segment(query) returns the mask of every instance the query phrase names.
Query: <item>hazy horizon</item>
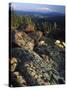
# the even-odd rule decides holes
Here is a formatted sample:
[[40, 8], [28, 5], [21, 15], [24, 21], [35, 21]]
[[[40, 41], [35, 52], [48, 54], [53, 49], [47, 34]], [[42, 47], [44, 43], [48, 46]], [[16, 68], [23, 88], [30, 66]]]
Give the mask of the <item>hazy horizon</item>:
[[12, 8], [17, 11], [18, 10], [19, 11], [23, 11], [36, 12], [42, 12], [43, 13], [48, 12], [52, 12], [63, 13], [64, 15], [65, 11], [65, 6], [57, 5], [53, 5], [43, 4], [39, 4], [25, 3], [17, 3], [13, 2], [12, 4], [11, 2], [11, 8]]

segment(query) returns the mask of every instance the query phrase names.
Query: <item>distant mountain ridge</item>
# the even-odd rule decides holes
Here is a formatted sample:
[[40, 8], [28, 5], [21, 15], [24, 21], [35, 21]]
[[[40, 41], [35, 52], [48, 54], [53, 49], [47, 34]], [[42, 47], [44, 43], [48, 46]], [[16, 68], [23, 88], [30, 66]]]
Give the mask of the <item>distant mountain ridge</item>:
[[54, 16], [64, 16], [64, 13], [54, 12], [45, 11], [47, 12], [42, 12], [36, 11], [38, 12], [33, 11], [35, 12], [31, 11], [22, 11], [16, 10], [16, 14], [20, 15], [27, 14], [27, 15], [30, 14], [28, 15], [37, 14], [41, 15]]

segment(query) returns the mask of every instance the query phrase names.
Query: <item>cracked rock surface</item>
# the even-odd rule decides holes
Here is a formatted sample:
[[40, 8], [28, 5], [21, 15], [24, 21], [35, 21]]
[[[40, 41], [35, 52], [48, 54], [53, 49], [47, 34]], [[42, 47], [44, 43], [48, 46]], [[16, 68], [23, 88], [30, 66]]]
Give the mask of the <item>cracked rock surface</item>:
[[[12, 31], [11, 34], [11, 53], [9, 61], [10, 69], [9, 68], [10, 80], [10, 86], [13, 87], [31, 86], [47, 85], [64, 84], [65, 82], [65, 49], [64, 47], [62, 48], [59, 47], [50, 41], [49, 41], [48, 37], [47, 39], [43, 36], [41, 32], [40, 31], [38, 35], [37, 32], [28, 33], [28, 34], [22, 31], [19, 31], [15, 30], [17, 31]], [[35, 41], [38, 36], [39, 40], [38, 39], [37, 44]]]

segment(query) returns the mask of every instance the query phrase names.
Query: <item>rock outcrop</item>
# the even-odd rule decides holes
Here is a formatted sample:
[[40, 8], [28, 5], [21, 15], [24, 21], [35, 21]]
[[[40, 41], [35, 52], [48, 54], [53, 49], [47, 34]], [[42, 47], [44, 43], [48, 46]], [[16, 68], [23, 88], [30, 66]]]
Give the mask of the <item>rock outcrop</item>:
[[[9, 69], [10, 75], [10, 86], [15, 87], [30, 86], [47, 85], [64, 84], [65, 82], [65, 47], [62, 48], [57, 46], [54, 42], [50, 40], [47, 37], [47, 39], [43, 36], [42, 32], [38, 31], [27, 33], [26, 33], [22, 31], [18, 31], [16, 30], [11, 32], [11, 53], [9, 61], [10, 65], [10, 71]], [[36, 40], [37, 44], [35, 42]]]
[[[29, 50], [33, 50], [34, 46], [34, 40], [28, 36], [25, 32], [20, 32], [16, 30], [17, 31], [12, 31], [11, 38], [11, 43], [13, 46], [14, 44], [26, 49]], [[13, 43], [13, 44], [12, 44], [12, 43]]]

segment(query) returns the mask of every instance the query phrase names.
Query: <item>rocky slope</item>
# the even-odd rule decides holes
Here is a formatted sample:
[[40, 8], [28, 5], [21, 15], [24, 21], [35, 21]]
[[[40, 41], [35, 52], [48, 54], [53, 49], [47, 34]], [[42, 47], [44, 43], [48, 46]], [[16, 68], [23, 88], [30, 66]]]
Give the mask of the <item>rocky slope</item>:
[[40, 31], [36, 31], [28, 32], [28, 31], [27, 29], [27, 33], [24, 31], [15, 30], [11, 30], [11, 48], [10, 46], [11, 50], [10, 51], [11, 53], [9, 61], [9, 76], [10, 82], [9, 82], [11, 87], [15, 87], [28, 86], [49, 85], [60, 84], [64, 84], [65, 82], [65, 48], [63, 44], [62, 46], [64, 47], [59, 47], [60, 44], [61, 46], [61, 44], [60, 42], [58, 46], [57, 44], [56, 46], [55, 41], [51, 40], [48, 38], [44, 37], [43, 33]]

